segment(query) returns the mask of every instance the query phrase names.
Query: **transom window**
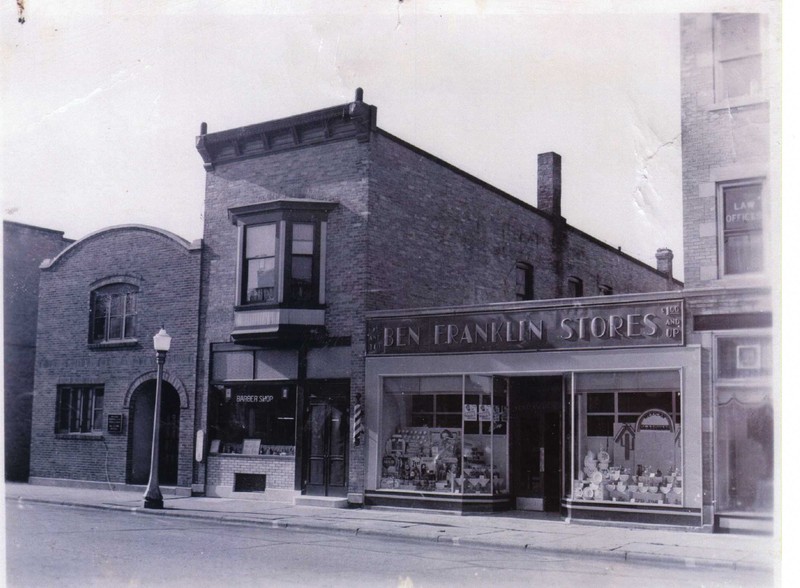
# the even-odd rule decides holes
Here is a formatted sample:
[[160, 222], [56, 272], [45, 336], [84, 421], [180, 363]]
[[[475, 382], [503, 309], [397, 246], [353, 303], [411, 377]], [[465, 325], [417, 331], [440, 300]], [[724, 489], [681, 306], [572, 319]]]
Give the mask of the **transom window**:
[[91, 311], [91, 333], [90, 340], [95, 343], [128, 340], [136, 338], [136, 321], [138, 288], [130, 284], [112, 284], [98, 289], [92, 292]]
[[103, 414], [104, 390], [102, 386], [84, 385], [59, 387], [57, 392], [56, 433], [82, 433], [99, 432], [103, 430]]

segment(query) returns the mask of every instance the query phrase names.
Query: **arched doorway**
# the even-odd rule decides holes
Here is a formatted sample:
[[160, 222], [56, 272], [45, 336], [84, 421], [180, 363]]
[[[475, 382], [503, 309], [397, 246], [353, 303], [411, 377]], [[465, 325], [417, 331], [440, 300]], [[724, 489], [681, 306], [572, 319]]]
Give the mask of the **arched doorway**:
[[[141, 384], [132, 394], [130, 405], [128, 477], [128, 483], [142, 485], [148, 483], [150, 470], [155, 392], [156, 384], [155, 380], [150, 380]], [[159, 446], [159, 483], [167, 485], [176, 485], [178, 476], [180, 401], [178, 393], [172, 385], [165, 381], [162, 385]]]

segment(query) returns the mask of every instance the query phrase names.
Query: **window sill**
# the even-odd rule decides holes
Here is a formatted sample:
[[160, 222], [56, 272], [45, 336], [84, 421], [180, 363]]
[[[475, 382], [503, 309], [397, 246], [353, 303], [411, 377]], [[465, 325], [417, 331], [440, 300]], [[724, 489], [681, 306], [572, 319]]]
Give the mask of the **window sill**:
[[234, 306], [234, 312], [242, 312], [264, 310], [274, 310], [301, 309], [322, 310], [326, 308], [326, 305], [315, 303], [290, 303], [285, 302], [280, 304], [270, 303], [254, 303]]
[[736, 109], [756, 106], [764, 104], [768, 104], [768, 98], [761, 96], [748, 96], [712, 103], [707, 105], [706, 108], [709, 112]]
[[79, 440], [96, 441], [100, 441], [104, 440], [104, 433], [92, 432], [90, 433], [56, 433], [55, 436], [56, 439], [67, 440]]
[[89, 343], [88, 348], [91, 350], [106, 350], [124, 348], [140, 347], [138, 339], [127, 339], [117, 341], [94, 343]]

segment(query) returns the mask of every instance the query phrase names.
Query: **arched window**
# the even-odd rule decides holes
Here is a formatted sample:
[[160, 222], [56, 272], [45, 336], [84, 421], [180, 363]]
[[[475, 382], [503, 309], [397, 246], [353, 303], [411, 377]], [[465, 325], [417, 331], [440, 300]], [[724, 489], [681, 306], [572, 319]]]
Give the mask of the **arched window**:
[[91, 297], [91, 322], [90, 341], [94, 343], [129, 340], [136, 338], [136, 320], [138, 287], [125, 283], [118, 283], [105, 286], [94, 290]]

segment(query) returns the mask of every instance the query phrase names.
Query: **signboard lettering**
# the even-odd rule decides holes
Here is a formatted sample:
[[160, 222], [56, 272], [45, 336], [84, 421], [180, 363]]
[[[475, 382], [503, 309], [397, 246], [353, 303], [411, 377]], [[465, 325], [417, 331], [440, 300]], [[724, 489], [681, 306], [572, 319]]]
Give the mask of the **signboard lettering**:
[[682, 301], [623, 304], [599, 304], [594, 306], [541, 308], [531, 310], [497, 311], [368, 319], [368, 355], [390, 354], [490, 352], [512, 350], [554, 350], [646, 346], [683, 345], [684, 310]]

